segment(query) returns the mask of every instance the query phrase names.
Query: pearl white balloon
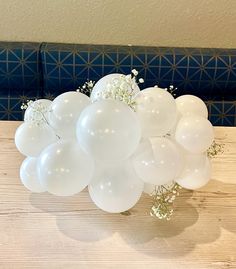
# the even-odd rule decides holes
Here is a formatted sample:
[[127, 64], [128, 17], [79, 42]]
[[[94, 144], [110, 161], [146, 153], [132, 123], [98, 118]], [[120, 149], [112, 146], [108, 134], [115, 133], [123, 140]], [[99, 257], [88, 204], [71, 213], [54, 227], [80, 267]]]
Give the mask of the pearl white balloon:
[[192, 95], [183, 95], [175, 99], [178, 112], [183, 116], [191, 114], [195, 114], [202, 117], [207, 118], [208, 116], [208, 112], [207, 108], [205, 104], [201, 99], [196, 96]]
[[94, 166], [94, 164], [90, 157], [85, 153], [82, 150], [77, 143], [73, 142], [65, 141], [60, 141], [48, 147], [43, 151], [39, 157], [38, 162], [38, 175], [41, 185], [46, 188], [49, 193], [60, 196], [70, 196], [75, 194], [83, 190], [89, 183], [92, 177]]
[[214, 138], [214, 133], [212, 125], [208, 120], [202, 117], [192, 114], [188, 116], [183, 116], [178, 123], [176, 129], [175, 134], [175, 138], [178, 143], [184, 148], [188, 151], [192, 153], [202, 153], [208, 149], [212, 143]]
[[76, 124], [78, 119], [81, 112], [86, 106], [90, 104], [90, 100], [88, 96], [79, 92], [71, 91], [62, 94], [55, 98], [51, 105], [49, 116], [49, 121], [50, 125], [54, 128], [59, 136], [64, 139], [76, 139]]
[[46, 123], [47, 120], [48, 122], [48, 114], [49, 108], [52, 102], [53, 101], [51, 101], [47, 99], [38, 99], [29, 105], [25, 112], [24, 116], [24, 120], [25, 122], [29, 122]]
[[211, 164], [209, 158], [204, 154], [188, 154], [186, 157], [186, 163], [182, 173], [181, 174], [176, 180], [177, 183], [184, 188], [193, 190], [196, 189], [200, 188], [207, 184], [210, 179], [211, 175]]
[[35, 158], [27, 157], [23, 162], [20, 168], [20, 176], [22, 184], [29, 190], [37, 193], [45, 192], [46, 190], [40, 183], [37, 174], [37, 158]]
[[31, 157], [37, 157], [41, 152], [41, 151], [49, 145], [53, 143], [57, 140], [57, 138], [53, 130], [47, 125], [38, 125], [34, 123], [31, 123], [25, 122], [19, 126], [16, 131], [15, 136], [15, 143], [17, 148], [23, 155]]
[[[117, 73], [112, 73], [114, 74], [110, 74], [103, 77], [95, 84], [91, 93], [90, 98], [92, 101], [93, 102], [103, 99], [104, 99], [102, 95], [111, 89], [112, 85], [116, 85], [120, 81], [121, 77], [125, 77], [125, 75]], [[123, 81], [122, 85], [119, 85], [123, 88], [127, 89], [127, 91], [131, 91], [133, 90], [134, 95], [138, 93], [140, 90], [137, 83], [133, 83], [132, 87], [131, 89], [130, 82], [131, 81], [127, 81], [121, 80]]]
[[144, 184], [137, 176], [130, 162], [130, 161], [119, 162], [98, 164], [97, 165], [93, 178], [93, 179], [89, 185], [89, 193], [91, 198], [96, 205], [101, 209], [107, 212], [116, 213], [123, 212], [130, 209], [137, 203], [141, 196], [143, 189]]
[[133, 160], [134, 167], [137, 174], [144, 182], [156, 185], [161, 185], [166, 184], [173, 180], [181, 171], [183, 167], [183, 160], [181, 156], [181, 153], [179, 149], [170, 139], [157, 137], [150, 139], [151, 147], [146, 144], [146, 149], [139, 152], [139, 154], [134, 155]]
[[148, 88], [140, 92], [136, 100], [136, 104], [137, 102], [136, 108], [137, 114], [140, 120], [142, 129], [142, 137], [162, 136], [168, 133], [174, 126], [176, 121], [177, 113], [175, 101], [170, 93], [163, 89], [152, 87], [154, 88]]
[[83, 110], [77, 124], [77, 139], [83, 150], [97, 160], [122, 160], [127, 158], [134, 152], [138, 145], [141, 137], [141, 130], [139, 122], [135, 113], [126, 105], [121, 102], [113, 100], [101, 100], [90, 105]]

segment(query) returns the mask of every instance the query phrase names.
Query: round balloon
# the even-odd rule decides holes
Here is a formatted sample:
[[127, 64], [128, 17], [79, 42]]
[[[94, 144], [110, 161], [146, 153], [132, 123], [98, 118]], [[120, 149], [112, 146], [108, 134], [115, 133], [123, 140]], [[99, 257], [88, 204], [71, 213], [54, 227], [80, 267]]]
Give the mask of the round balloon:
[[88, 105], [90, 104], [90, 100], [88, 96], [79, 92], [74, 91], [70, 91], [62, 94], [55, 98], [50, 107], [49, 120], [50, 125], [54, 128], [59, 136], [63, 139], [76, 139], [76, 123], [82, 110]]
[[162, 136], [168, 133], [174, 126], [176, 121], [177, 113], [175, 101], [171, 94], [164, 89], [157, 88], [153, 87], [154, 88], [148, 88], [140, 92], [137, 98], [135, 99], [137, 104], [136, 107], [137, 114], [140, 120], [142, 129], [142, 137]]
[[33, 123], [25, 122], [19, 126], [16, 131], [15, 136], [15, 143], [17, 148], [23, 155], [31, 157], [37, 157], [41, 152], [44, 148], [53, 143], [57, 140], [57, 138], [54, 132], [50, 126], [46, 125], [40, 125]]
[[49, 193], [60, 196], [70, 196], [75, 194], [83, 190], [89, 183], [92, 177], [94, 166], [92, 159], [85, 153], [82, 150], [78, 144], [74, 142], [64, 141], [60, 141], [48, 147], [43, 151], [39, 157], [37, 170], [39, 179], [42, 185]]
[[47, 123], [48, 119], [48, 114], [50, 105], [53, 102], [47, 99], [39, 99], [31, 103], [30, 104], [26, 110], [24, 116], [24, 121], [27, 122], [28, 122]]
[[93, 178], [89, 186], [89, 193], [92, 200], [99, 208], [107, 212], [116, 213], [123, 212], [130, 209], [137, 203], [141, 196], [143, 189], [144, 184], [137, 176], [130, 162], [131, 161], [122, 161], [124, 162], [105, 163], [101, 163], [97, 164]]
[[90, 96], [92, 102], [103, 99], [106, 97], [110, 97], [106, 94], [110, 91], [120, 89], [125, 90], [129, 92], [133, 91], [134, 97], [140, 90], [137, 84], [137, 83], [132, 80], [131, 77], [128, 77], [122, 74], [116, 73], [112, 73], [114, 74], [110, 74], [103, 77], [95, 84]]
[[151, 147], [147, 146], [145, 150], [139, 152], [139, 154], [135, 154], [133, 158], [133, 162], [137, 175], [146, 183], [157, 185], [161, 185], [166, 184], [175, 179], [179, 174], [182, 170], [183, 166], [183, 159], [181, 153], [179, 149], [172, 141], [167, 138], [158, 137], [150, 139]]
[[202, 153], [208, 149], [212, 143], [214, 138], [214, 133], [213, 128], [210, 122], [206, 119], [202, 117], [192, 114], [188, 116], [183, 116], [179, 121], [176, 128], [175, 134], [175, 138], [178, 143], [184, 148], [188, 151], [192, 153]]
[[188, 154], [186, 157], [186, 161], [185, 166], [182, 173], [180, 175], [176, 180], [177, 183], [184, 188], [193, 190], [196, 189], [200, 188], [207, 184], [210, 179], [211, 175], [211, 164], [209, 158], [205, 155], [207, 154]]
[[205, 104], [201, 99], [196, 96], [192, 95], [183, 95], [175, 99], [178, 112], [183, 116], [193, 114], [207, 118], [208, 116], [208, 112], [207, 108]]
[[120, 160], [128, 158], [135, 150], [139, 143], [141, 136], [141, 130], [140, 125], [135, 113], [126, 105], [121, 102], [113, 100], [101, 100], [90, 105], [84, 109], [79, 118], [77, 125], [77, 139], [83, 150], [97, 160]]
[[37, 193], [45, 192], [46, 190], [40, 183], [37, 174], [37, 158], [35, 158], [27, 157], [23, 162], [20, 168], [20, 176], [22, 184], [29, 190]]

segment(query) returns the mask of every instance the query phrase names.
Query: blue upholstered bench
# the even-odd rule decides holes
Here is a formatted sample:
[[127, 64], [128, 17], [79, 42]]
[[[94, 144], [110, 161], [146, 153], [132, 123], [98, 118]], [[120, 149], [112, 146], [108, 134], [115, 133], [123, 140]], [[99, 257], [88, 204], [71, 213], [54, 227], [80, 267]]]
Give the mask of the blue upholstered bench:
[[51, 99], [65, 91], [74, 90], [83, 85], [87, 78], [96, 81], [104, 75], [115, 72], [128, 74], [135, 67], [140, 73], [140, 77], [144, 78], [145, 82], [141, 88], [157, 85], [161, 87], [166, 87], [173, 85], [178, 88], [176, 95], [189, 94], [197, 95], [205, 101], [208, 107], [211, 122], [215, 125], [236, 126], [236, 50], [216, 49], [178, 48], [169, 48], [125, 46], [81, 45], [72, 44], [36, 43], [30, 43], [0, 42], [0, 119], [22, 120], [22, 114], [20, 107], [21, 103], [27, 99], [32, 99], [45, 97]]

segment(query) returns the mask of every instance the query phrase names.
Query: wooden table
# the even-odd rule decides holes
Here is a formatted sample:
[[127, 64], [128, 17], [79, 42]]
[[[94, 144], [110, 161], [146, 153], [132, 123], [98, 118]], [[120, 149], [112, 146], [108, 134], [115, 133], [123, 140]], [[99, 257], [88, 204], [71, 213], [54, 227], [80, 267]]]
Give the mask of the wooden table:
[[225, 152], [213, 160], [213, 172], [212, 179], [208, 185], [200, 190], [192, 192], [184, 190], [176, 202], [176, 210], [171, 222], [161, 221], [149, 216], [148, 211], [151, 204], [149, 196], [143, 196], [140, 202], [131, 211], [131, 216], [125, 216], [118, 214], [107, 214], [96, 208], [89, 198], [87, 191], [69, 198], [61, 198], [46, 194], [32, 194], [21, 185], [19, 178], [19, 168], [23, 158], [17, 151], [14, 145], [14, 132], [20, 122], [0, 122], [0, 264], [0, 268], [48, 268], [62, 269], [79, 268], [159, 268], [175, 269], [182, 268], [198, 269], [213, 268], [236, 268], [236, 128], [215, 128], [217, 140], [225, 143]]

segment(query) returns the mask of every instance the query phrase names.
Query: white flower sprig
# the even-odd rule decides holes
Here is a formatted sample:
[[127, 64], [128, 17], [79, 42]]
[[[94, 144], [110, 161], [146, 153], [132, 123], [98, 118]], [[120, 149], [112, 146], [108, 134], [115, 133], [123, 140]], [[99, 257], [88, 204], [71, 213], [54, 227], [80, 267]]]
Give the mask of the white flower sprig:
[[87, 80], [82, 87], [77, 87], [79, 88], [75, 91], [83, 93], [89, 96], [90, 96], [91, 93], [95, 84], [95, 81], [89, 80]]
[[104, 91], [98, 92], [97, 96], [98, 98], [107, 99], [113, 99], [118, 100], [125, 103], [129, 106], [134, 110], [135, 110], [136, 104], [135, 98], [139, 91], [137, 84], [144, 83], [143, 77], [138, 79], [137, 80], [138, 72], [136, 69], [133, 69], [129, 75], [122, 75], [121, 74], [119, 78], [113, 78], [110, 83], [106, 84], [106, 88]]

